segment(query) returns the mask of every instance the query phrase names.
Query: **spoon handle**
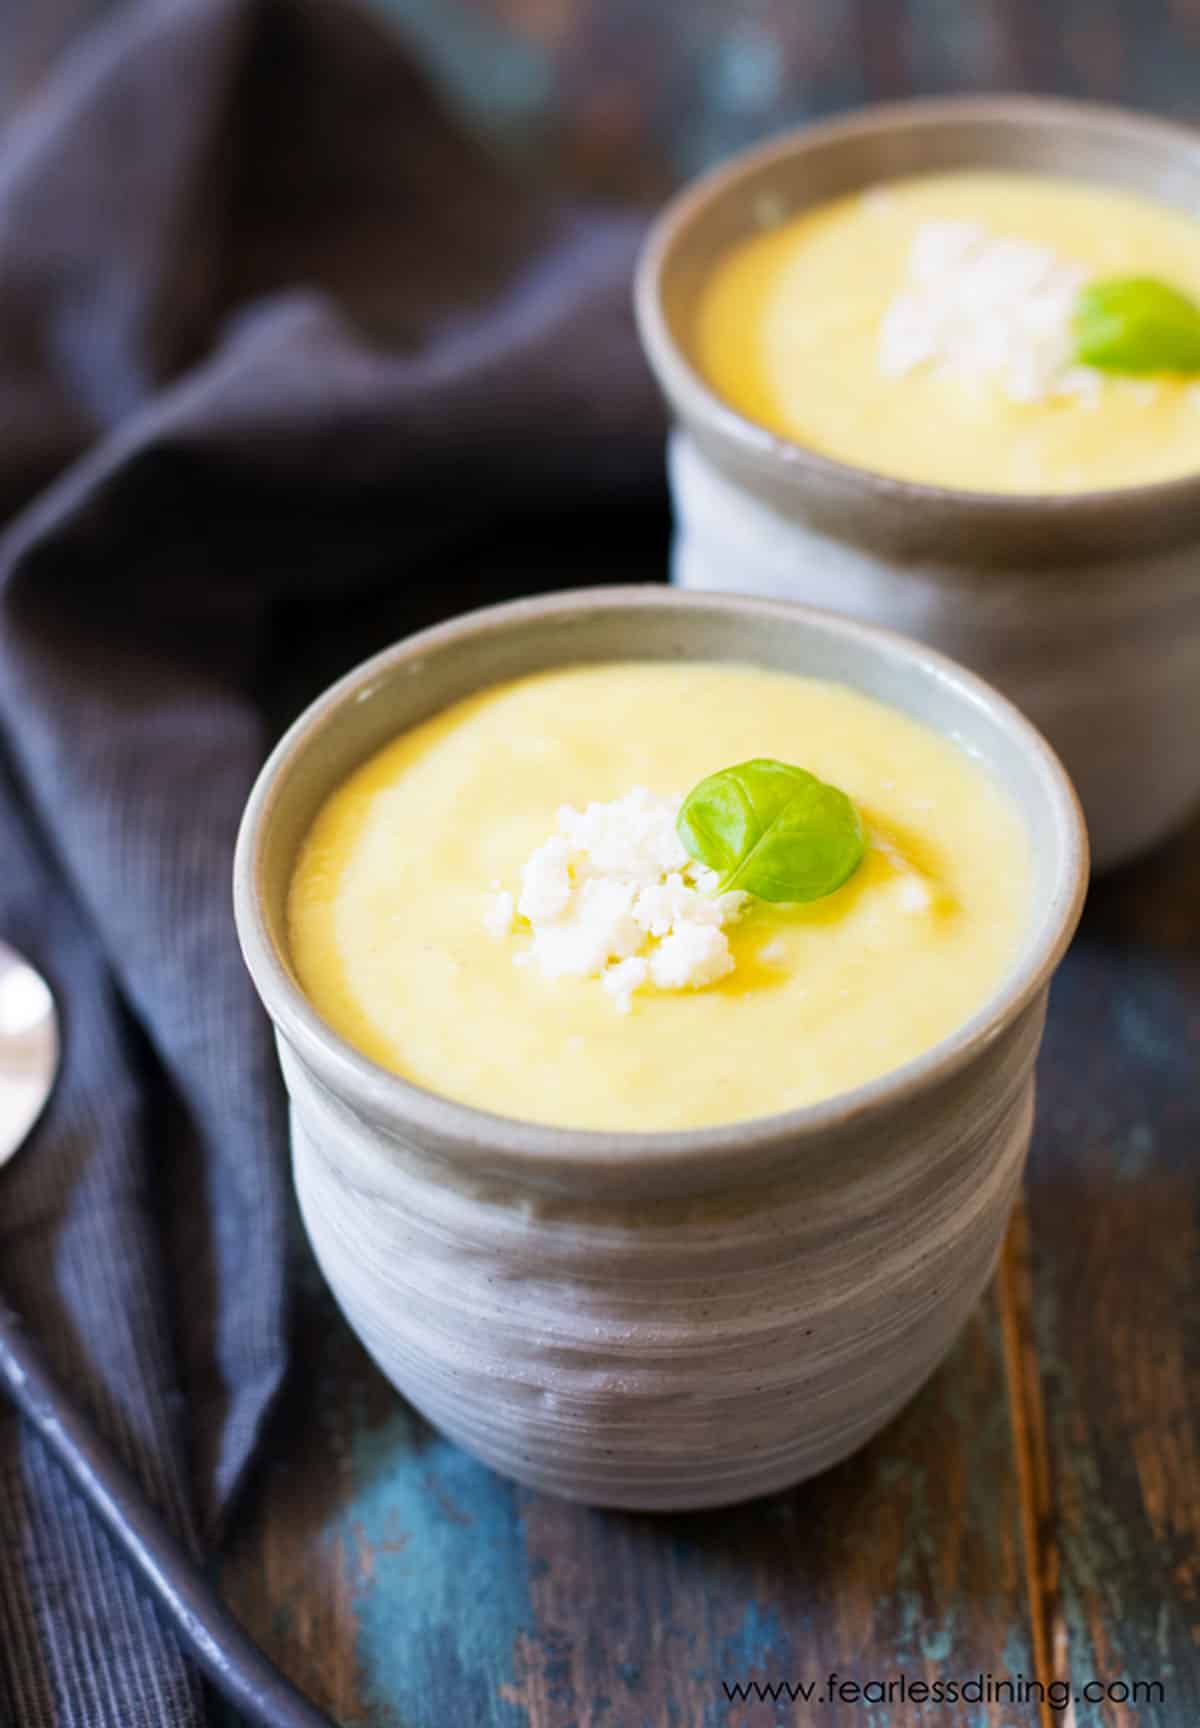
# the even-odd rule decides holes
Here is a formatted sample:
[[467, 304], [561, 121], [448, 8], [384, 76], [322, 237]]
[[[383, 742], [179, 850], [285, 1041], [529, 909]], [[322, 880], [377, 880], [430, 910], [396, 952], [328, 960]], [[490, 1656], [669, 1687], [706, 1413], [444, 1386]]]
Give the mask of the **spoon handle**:
[[294, 1689], [228, 1612], [198, 1566], [148, 1502], [107, 1446], [53, 1379], [18, 1316], [0, 1298], [0, 1384], [46, 1444], [156, 1598], [183, 1645], [229, 1703], [262, 1728], [334, 1728], [332, 1721]]

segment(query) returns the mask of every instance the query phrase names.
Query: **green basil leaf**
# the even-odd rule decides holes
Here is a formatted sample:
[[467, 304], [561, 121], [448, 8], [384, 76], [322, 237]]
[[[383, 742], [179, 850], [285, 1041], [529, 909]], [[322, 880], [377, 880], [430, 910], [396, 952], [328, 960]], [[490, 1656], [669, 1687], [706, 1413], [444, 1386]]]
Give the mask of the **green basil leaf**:
[[707, 776], [686, 796], [679, 813], [676, 830], [690, 856], [720, 874], [719, 892], [739, 889], [771, 902], [810, 902], [836, 891], [859, 866], [866, 846], [860, 816], [847, 795], [803, 769], [771, 759], [755, 759]]
[[1200, 371], [1200, 306], [1185, 293], [1151, 276], [1094, 280], [1080, 291], [1071, 321], [1076, 361], [1104, 371], [1135, 374], [1166, 372], [1189, 373]]

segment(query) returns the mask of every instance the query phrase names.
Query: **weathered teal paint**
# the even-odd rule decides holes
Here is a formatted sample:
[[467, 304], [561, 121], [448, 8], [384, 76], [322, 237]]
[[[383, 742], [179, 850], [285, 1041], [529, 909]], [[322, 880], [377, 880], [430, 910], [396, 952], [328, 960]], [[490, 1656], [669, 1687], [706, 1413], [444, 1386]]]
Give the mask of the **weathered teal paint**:
[[1150, 991], [1130, 986], [1123, 990], [1116, 1004], [1116, 1028], [1118, 1036], [1128, 1055], [1143, 1064], [1157, 1070], [1171, 1072], [1186, 1054], [1186, 1047], [1172, 1038], [1164, 1022], [1163, 1006], [1154, 1001]]
[[525, 1728], [529, 1715], [505, 1694], [515, 1681], [514, 1658], [520, 1637], [534, 1629], [516, 1490], [435, 1433], [398, 1400], [395, 1411], [375, 1427], [357, 1422], [350, 1452], [353, 1497], [329, 1534], [349, 1572], [356, 1622], [360, 1692], [370, 1711], [363, 1728]]
[[[741, 1721], [750, 1706], [732, 1707], [722, 1691], [722, 1682], [737, 1683], [788, 1681], [810, 1677], [799, 1666], [794, 1639], [795, 1631], [785, 1627], [776, 1608], [752, 1600], [745, 1605], [736, 1628], [718, 1644], [717, 1672], [708, 1681], [709, 1705], [702, 1721], [695, 1728], [724, 1728]], [[775, 1714], [780, 1724], [793, 1722], [797, 1707], [790, 1702], [781, 1702]], [[763, 1705], [757, 1705], [758, 1718], [762, 1719]]]
[[1156, 1140], [1154, 1128], [1151, 1123], [1140, 1119], [1132, 1125], [1118, 1150], [1115, 1171], [1117, 1178], [1123, 1182], [1135, 1182], [1152, 1166]]
[[482, 10], [447, 0], [370, 0], [374, 10], [397, 27], [460, 114], [480, 130], [501, 140], [544, 126], [555, 107], [555, 69], [537, 37], [508, 28]]
[[[1104, 887], [1089, 917], [1106, 939], [1089, 942], [1089, 918], [1056, 983], [1042, 1068], [1043, 1112], [1031, 1162], [1031, 1223], [1036, 1251], [1035, 1332], [1059, 1510], [1060, 1598], [1076, 1728], [1109, 1728], [1133, 1720], [1142, 1728], [1183, 1728], [1200, 1719], [1200, 1676], [1194, 1660], [1193, 1611], [1177, 1581], [1191, 1561], [1186, 1518], [1177, 1518], [1166, 1536], [1154, 1526], [1130, 1438], [1132, 1420], [1117, 1376], [1140, 1340], [1147, 1357], [1178, 1346], [1178, 1335], [1160, 1339], [1154, 1325], [1185, 1326], [1190, 1285], [1179, 1256], [1189, 1242], [1187, 1194], [1194, 1192], [1195, 1148], [1200, 1121], [1193, 961], [1168, 967], [1151, 944], [1130, 943]], [[1087, 1249], [1092, 1219], [1102, 1220], [1110, 1250], [1123, 1232], [1143, 1256], [1143, 1287], [1114, 1284], [1111, 1271]], [[1162, 1682], [1165, 1700], [1128, 1704], [1085, 1701], [1080, 1695], [1086, 1685], [1112, 1680]], [[1163, 1227], [1164, 1205], [1179, 1227], [1165, 1240], [1147, 1231], [1148, 1219]], [[1118, 1354], [1108, 1325], [1124, 1326]], [[1137, 1412], [1143, 1422], [1152, 1413], [1143, 1401]]]

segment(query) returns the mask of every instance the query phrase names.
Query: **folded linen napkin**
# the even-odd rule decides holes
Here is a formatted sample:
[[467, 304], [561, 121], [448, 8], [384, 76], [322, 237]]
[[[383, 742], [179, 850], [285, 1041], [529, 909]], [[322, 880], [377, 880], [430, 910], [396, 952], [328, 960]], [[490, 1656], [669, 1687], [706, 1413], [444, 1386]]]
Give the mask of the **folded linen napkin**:
[[[392, 38], [339, 0], [176, 0], [123, 11], [78, 51], [0, 146], [0, 933], [27, 952], [52, 980], [65, 1021], [65, 1071], [36, 1138], [0, 1176], [0, 1286], [152, 1497], [200, 1552], [210, 1549], [258, 1447], [287, 1363], [285, 1152], [273, 1053], [233, 939], [228, 880], [238, 812], [275, 728], [328, 677], [413, 626], [488, 598], [591, 579], [657, 574], [662, 552], [658, 410], [633, 335], [627, 295], [637, 224], [539, 207], [455, 130]], [[36, 1441], [0, 1409], [0, 1717], [21, 1724], [172, 1728], [204, 1719], [201, 1689], [122, 1564]]]

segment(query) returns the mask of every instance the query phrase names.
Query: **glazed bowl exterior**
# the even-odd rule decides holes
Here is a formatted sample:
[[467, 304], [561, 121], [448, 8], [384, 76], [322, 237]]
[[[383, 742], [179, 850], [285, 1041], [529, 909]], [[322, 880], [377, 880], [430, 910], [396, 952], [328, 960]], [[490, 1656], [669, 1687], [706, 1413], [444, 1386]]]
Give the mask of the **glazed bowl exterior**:
[[[296, 722], [265, 767], [246, 809], [235, 861], [235, 908], [245, 957], [273, 1023], [290, 1100], [295, 1181], [311, 1244], [341, 1307], [384, 1373], [433, 1424], [501, 1472], [544, 1489], [597, 1504], [658, 1509], [731, 1503], [814, 1474], [857, 1448], [911, 1397], [949, 1348], [990, 1275], [1021, 1174], [1033, 1117], [1034, 1071], [1050, 978], [1078, 919], [1087, 872], [1085, 832], [1069, 780], [1042, 739], [1002, 697], [928, 649], [838, 618], [785, 604], [644, 588], [596, 590], [519, 602], [469, 615], [414, 637], [352, 672]], [[1033, 841], [1034, 885], [1028, 932], [1010, 974], [966, 1026], [917, 1060], [847, 1095], [791, 1113], [687, 1132], [608, 1133], [562, 1130], [491, 1115], [428, 1093], [363, 1059], [320, 1020], [293, 977], [286, 942], [286, 893], [299, 844], [322, 800], [373, 750], [454, 701], [505, 679], [567, 664], [614, 660], [732, 660], [841, 680], [910, 713], [973, 750], [1019, 802]]]
[[943, 489], [894, 479], [823, 457], [743, 419], [708, 387], [693, 360], [692, 335], [697, 297], [718, 259], [742, 238], [821, 202], [904, 176], [976, 167], [1053, 174], [1134, 190], [1200, 215], [1200, 133], [1108, 109], [1037, 99], [935, 100], [882, 107], [792, 133], [737, 158], [683, 191], [665, 210], [648, 239], [639, 268], [635, 300], [644, 347], [676, 417], [668, 455], [675, 514], [673, 579], [684, 588], [766, 594], [828, 607], [917, 636], [972, 667], [1007, 693], [1051, 740], [1080, 791], [1096, 866], [1111, 866], [1147, 849], [1179, 825], [1200, 799], [1200, 476], [1116, 491], [1022, 496]]

